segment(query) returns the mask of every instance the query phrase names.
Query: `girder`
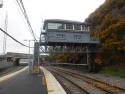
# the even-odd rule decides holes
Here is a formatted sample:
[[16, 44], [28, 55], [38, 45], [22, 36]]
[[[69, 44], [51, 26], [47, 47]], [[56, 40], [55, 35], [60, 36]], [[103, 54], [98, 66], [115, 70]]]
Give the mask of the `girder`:
[[[96, 49], [92, 49], [92, 47], [88, 46], [76, 46], [72, 45], [74, 46], [46, 46], [44, 50], [44, 53], [95, 53], [96, 51]], [[42, 51], [41, 50], [41, 52], [42, 52]]]

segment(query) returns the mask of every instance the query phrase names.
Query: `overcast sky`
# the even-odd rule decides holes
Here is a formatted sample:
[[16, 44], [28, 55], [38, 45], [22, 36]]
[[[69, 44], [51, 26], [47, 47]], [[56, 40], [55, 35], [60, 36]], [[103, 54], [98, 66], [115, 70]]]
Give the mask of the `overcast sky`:
[[[24, 4], [29, 18], [33, 29], [38, 38], [39, 37], [40, 31], [40, 29], [42, 26], [44, 19], [59, 19], [72, 20], [79, 21], [83, 22], [88, 16], [91, 13], [102, 4], [105, 0], [22, 0]], [[27, 45], [29, 43], [23, 40], [33, 39], [31, 35], [25, 20], [23, 16], [19, 10], [19, 8], [16, 3], [16, 0], [3, 0], [4, 3], [3, 8], [0, 9], [0, 27], [4, 29], [5, 24], [4, 23], [6, 13], [8, 16], [8, 28], [7, 32], [18, 40], [22, 42]], [[15, 52], [24, 53], [28, 53], [28, 48], [23, 47], [19, 44], [15, 43], [14, 41], [9, 38], [7, 38], [7, 52]], [[3, 33], [0, 32], [0, 55], [3, 51]], [[33, 46], [33, 43], [32, 44]]]

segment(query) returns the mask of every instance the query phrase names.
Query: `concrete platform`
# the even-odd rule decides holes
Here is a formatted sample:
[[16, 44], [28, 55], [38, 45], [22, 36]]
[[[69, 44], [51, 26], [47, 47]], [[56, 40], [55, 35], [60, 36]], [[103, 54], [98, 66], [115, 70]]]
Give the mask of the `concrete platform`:
[[63, 88], [60, 84], [50, 72], [46, 69], [42, 67], [40, 67], [40, 68], [43, 72], [45, 76], [46, 82], [48, 93], [49, 94], [67, 94]]
[[46, 83], [45, 85], [45, 80], [43, 79], [44, 77], [42, 72], [38, 75], [32, 75], [28, 73], [28, 69], [26, 66], [25, 68], [19, 71], [5, 76], [0, 78], [0, 94], [48, 94], [47, 92]]
[[36, 75], [30, 74], [28, 72], [28, 67], [26, 67], [18, 71], [10, 73], [10, 74], [5, 75], [1, 77], [0, 78], [0, 94], [67, 94], [63, 88], [55, 78], [49, 71], [42, 67], [40, 67], [41, 71], [40, 74]]

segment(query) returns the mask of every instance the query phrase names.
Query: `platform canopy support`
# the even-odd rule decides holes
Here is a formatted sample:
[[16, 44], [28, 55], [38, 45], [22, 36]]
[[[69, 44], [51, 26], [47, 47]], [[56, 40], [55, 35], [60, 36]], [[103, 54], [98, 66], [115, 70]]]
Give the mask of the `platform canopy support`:
[[39, 42], [35, 42], [34, 45], [34, 53], [33, 60], [32, 69], [33, 71], [32, 70], [33, 74], [38, 74], [39, 72]]

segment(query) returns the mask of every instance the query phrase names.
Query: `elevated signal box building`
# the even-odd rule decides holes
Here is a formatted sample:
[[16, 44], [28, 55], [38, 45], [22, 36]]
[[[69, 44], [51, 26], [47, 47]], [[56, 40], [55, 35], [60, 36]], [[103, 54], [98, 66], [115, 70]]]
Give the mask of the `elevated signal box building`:
[[93, 40], [93, 39], [90, 35], [91, 31], [90, 30], [90, 24], [76, 21], [62, 20], [53, 19], [49, 19], [44, 21], [43, 29], [40, 36], [40, 46], [44, 46], [45, 50], [44, 49], [44, 53], [82, 53], [86, 54], [86, 62], [84, 62], [88, 65], [92, 64], [88, 62], [92, 61], [90, 59], [91, 57], [95, 57], [97, 50], [96, 48], [98, 44], [99, 46], [99, 41], [97, 40]]

